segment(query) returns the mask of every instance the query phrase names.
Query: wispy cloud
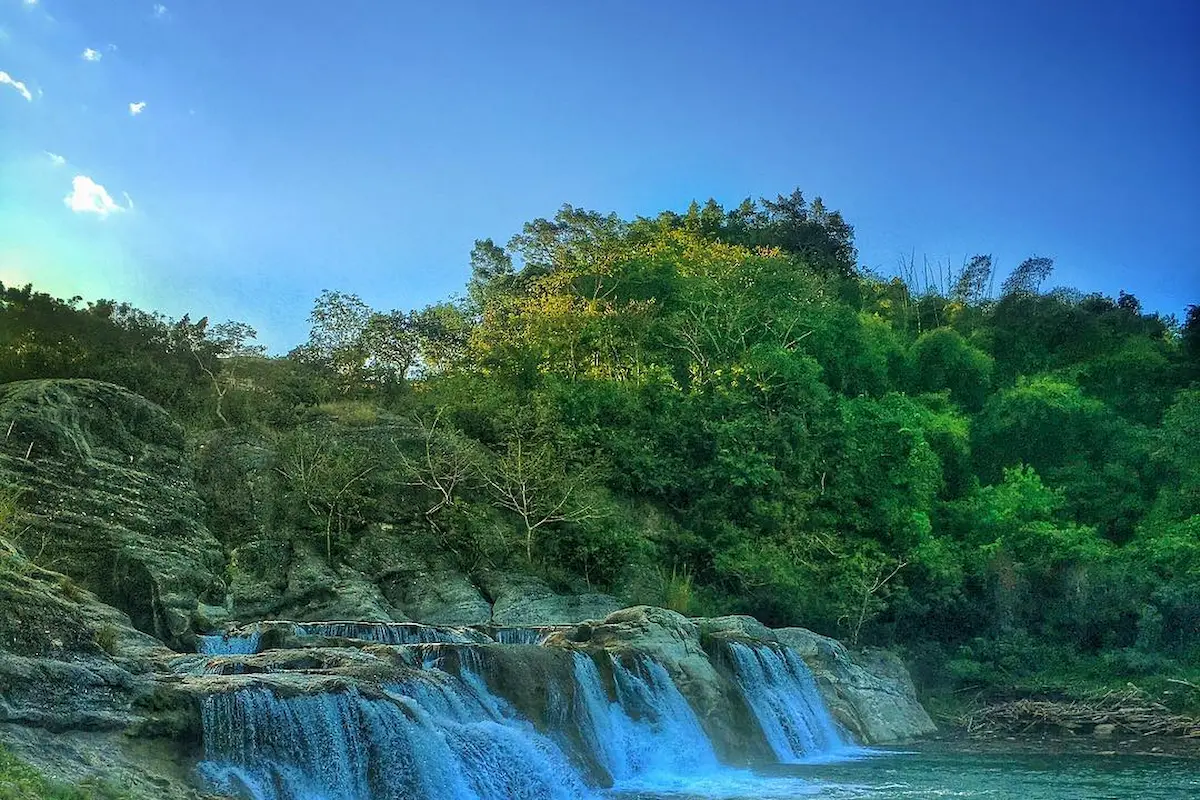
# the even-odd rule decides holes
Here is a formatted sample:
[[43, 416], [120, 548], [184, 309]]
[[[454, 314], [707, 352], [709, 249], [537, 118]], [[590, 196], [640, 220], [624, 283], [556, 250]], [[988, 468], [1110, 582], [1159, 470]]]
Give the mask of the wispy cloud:
[[83, 52], [81, 56], [85, 61], [93, 62], [97, 62], [101, 60], [104, 55], [100, 52], [91, 48], [86, 48]]
[[23, 4], [27, 6], [34, 6], [38, 5], [39, 0], [23, 0]]
[[25, 83], [14, 78], [8, 73], [4, 71], [0, 71], [0, 85], [8, 85], [24, 97], [27, 101], [32, 102], [32, 95]]
[[58, 154], [48, 151], [44, 151], [45, 155], [49, 158], [53, 165], [57, 167], [62, 166], [66, 164], [66, 158]]
[[71, 193], [64, 198], [64, 203], [75, 213], [95, 214], [102, 219], [113, 213], [122, 212], [128, 210], [115, 202], [104, 186], [97, 183], [89, 177], [82, 175], [76, 175], [73, 180]]
[[153, 7], [153, 13], [156, 18], [165, 18], [168, 14], [168, 8], [164, 5], [160, 3], [156, 3]]
[[142, 113], [148, 103], [145, 102], [132, 102], [128, 105], [130, 116], [136, 116]]

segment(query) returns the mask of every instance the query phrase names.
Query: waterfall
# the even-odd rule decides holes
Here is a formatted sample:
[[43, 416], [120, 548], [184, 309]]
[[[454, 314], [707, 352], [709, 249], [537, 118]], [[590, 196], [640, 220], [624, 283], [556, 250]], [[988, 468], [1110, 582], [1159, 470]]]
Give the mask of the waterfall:
[[492, 632], [494, 640], [501, 644], [517, 644], [540, 645], [549, 634], [560, 629], [556, 627], [544, 626], [546, 627], [505, 627], [495, 628]]
[[258, 653], [261, 635], [258, 630], [244, 632], [197, 636], [197, 652], [209, 655], [246, 655]]
[[580, 726], [581, 737], [596, 759], [609, 773], [618, 787], [635, 780], [718, 769], [717, 757], [695, 714], [661, 665], [649, 659], [639, 659], [631, 670], [617, 660], [611, 660], [617, 699], [610, 699], [596, 663], [590, 656], [577, 652], [573, 654], [576, 686], [575, 722]]
[[369, 698], [353, 691], [280, 698], [264, 687], [209, 696], [204, 702], [205, 758], [200, 771], [213, 789], [253, 800], [373, 800], [377, 798], [410, 798], [416, 800], [582, 800], [592, 795], [558, 746], [527, 723], [508, 714], [504, 701], [485, 702], [476, 694], [481, 690], [444, 673], [435, 673], [390, 687], [382, 698]]
[[[532, 657], [569, 659], [560, 680], [547, 680], [535, 717], [546, 727], [540, 730], [485, 681], [485, 659], [501, 645], [471, 643], [477, 632], [412, 624], [329, 622], [325, 623], [277, 623], [302, 636], [331, 636], [406, 645], [390, 684], [311, 683], [302, 672], [238, 678], [202, 700], [204, 759], [198, 770], [211, 790], [247, 800], [511, 800], [589, 800], [596, 796], [586, 782], [609, 776], [616, 794], [721, 798], [791, 798], [813, 790], [802, 778], [766, 776], [722, 765], [698, 718], [664, 666], [649, 657], [557, 650]], [[797, 655], [785, 649], [731, 643], [730, 648], [743, 695], [780, 761], [797, 761], [844, 746], [821, 702], [811, 675]], [[200, 637], [200, 651], [214, 656], [258, 652], [261, 625], [226, 635]], [[527, 642], [543, 632], [533, 627], [492, 630], [495, 639]]]
[[443, 643], [468, 643], [473, 639], [457, 630], [412, 623], [357, 622], [336, 621], [299, 623], [295, 624], [295, 633], [299, 636], [318, 636], [361, 640], [391, 645], [405, 645]]
[[766, 645], [750, 645], [731, 641], [728, 646], [733, 656], [740, 690], [778, 760], [787, 764], [830, 755], [846, 749], [847, 745], [822, 700], [811, 671], [799, 656], [789, 648], [777, 648]]

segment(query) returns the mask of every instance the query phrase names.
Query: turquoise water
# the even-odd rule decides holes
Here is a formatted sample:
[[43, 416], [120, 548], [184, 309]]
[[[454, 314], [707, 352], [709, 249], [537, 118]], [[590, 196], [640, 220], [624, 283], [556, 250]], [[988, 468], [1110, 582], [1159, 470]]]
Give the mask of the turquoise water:
[[789, 798], [828, 798], [832, 800], [917, 800], [955, 798], [985, 798], [989, 800], [1200, 800], [1200, 760], [1166, 757], [1085, 754], [1077, 755], [1044, 755], [1024, 753], [990, 753], [916, 750], [904, 753], [880, 751], [878, 756], [837, 763], [780, 766], [753, 773], [737, 771], [681, 781], [674, 787], [655, 787], [655, 791], [622, 793], [621, 800], [785, 800]]

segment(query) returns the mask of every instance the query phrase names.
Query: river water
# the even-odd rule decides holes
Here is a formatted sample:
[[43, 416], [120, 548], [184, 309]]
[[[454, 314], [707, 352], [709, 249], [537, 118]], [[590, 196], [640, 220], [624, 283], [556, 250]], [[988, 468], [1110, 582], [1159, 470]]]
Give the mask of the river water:
[[806, 765], [781, 765], [752, 773], [737, 771], [695, 779], [694, 784], [617, 794], [623, 800], [785, 800], [789, 798], [828, 798], [832, 800], [926, 800], [952, 798], [985, 798], [989, 800], [1200, 800], [1200, 759], [1140, 755], [1046, 754], [956, 751], [939, 744], [936, 749], [880, 750], [871, 757]]

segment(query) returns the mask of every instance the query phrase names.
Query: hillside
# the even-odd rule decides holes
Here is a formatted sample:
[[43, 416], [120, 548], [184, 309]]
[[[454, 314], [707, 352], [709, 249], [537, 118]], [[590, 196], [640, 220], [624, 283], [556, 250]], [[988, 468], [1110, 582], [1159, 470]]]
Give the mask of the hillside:
[[[1189, 689], [1200, 655], [1200, 317], [1193, 306], [1185, 323], [1143, 311], [1136, 299], [1049, 288], [1053, 262], [1033, 257], [1003, 276], [986, 255], [930, 280], [887, 279], [857, 266], [852, 229], [840, 215], [797, 194], [727, 210], [713, 203], [632, 222], [572, 208], [530, 223], [506, 245], [478, 241], [465, 297], [413, 311], [376, 311], [354, 295], [327, 291], [313, 305], [311, 338], [286, 356], [265, 357], [246, 324], [167, 319], [113, 301], [82, 305], [23, 288], [3, 287], [0, 308], [5, 540], [35, 563], [65, 572], [166, 643], [183, 643], [198, 630], [269, 615], [312, 620], [354, 608], [353, 618], [445, 622], [576, 620], [635, 603], [662, 605], [690, 615], [751, 614], [774, 626], [802, 625], [852, 642], [900, 649], [926, 693], [1070, 691], [1135, 681], [1186, 707], [1200, 702]], [[85, 383], [66, 408], [96, 438], [73, 442], [28, 408], [55, 378], [114, 382], [166, 409], [131, 400], [97, 418]], [[68, 453], [89, 481], [86, 495], [58, 494], [64, 477], [45, 470], [45, 453]], [[147, 506], [168, 509], [169, 546], [148, 536]], [[68, 533], [82, 524], [104, 532], [80, 551]]]

